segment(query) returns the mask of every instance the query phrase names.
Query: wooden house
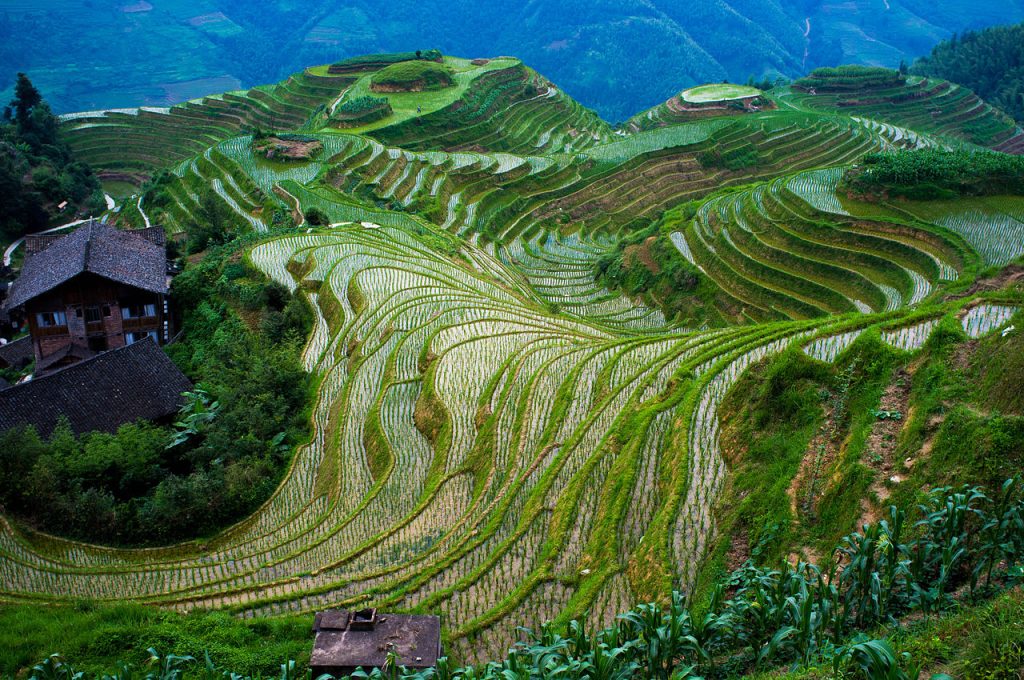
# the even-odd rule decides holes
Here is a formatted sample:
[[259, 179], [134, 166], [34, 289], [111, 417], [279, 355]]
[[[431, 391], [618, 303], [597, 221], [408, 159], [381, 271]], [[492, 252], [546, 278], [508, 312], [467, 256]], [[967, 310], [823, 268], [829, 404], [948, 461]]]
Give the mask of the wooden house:
[[32, 340], [37, 376], [79, 362], [101, 353], [147, 339], [163, 345], [170, 339], [171, 328], [166, 297], [169, 285], [163, 231], [159, 227], [128, 232], [93, 220], [69, 234], [28, 237], [25, 244], [26, 258], [19, 276], [11, 286], [5, 308], [12, 318], [19, 318], [27, 324]]

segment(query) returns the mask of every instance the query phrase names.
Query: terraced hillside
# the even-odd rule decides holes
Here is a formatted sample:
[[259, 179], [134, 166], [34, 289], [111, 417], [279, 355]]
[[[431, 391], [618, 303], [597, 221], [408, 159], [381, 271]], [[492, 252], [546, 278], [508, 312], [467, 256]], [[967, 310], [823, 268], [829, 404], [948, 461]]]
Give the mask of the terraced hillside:
[[354, 81], [350, 77], [317, 75], [308, 71], [297, 75], [276, 86], [254, 88], [246, 92], [227, 93], [168, 108], [147, 108], [70, 114], [63, 117], [69, 141], [81, 159], [112, 178], [122, 174], [128, 180], [137, 180], [174, 161], [192, 156], [218, 141], [232, 137], [247, 129], [303, 129], [309, 126], [311, 117], [337, 98]]
[[[63, 117], [69, 141], [78, 156], [109, 177], [138, 182], [171, 162], [191, 157], [214, 144], [254, 130], [312, 131], [333, 128], [335, 111], [347, 101], [370, 94], [370, 79], [386, 62], [354, 69], [311, 68], [275, 86], [214, 96], [166, 109], [149, 108], [69, 114]], [[387, 142], [394, 142], [413, 148], [436, 149], [476, 148], [497, 151], [574, 151], [608, 139], [609, 126], [514, 58], [471, 61], [447, 57], [445, 62], [455, 70], [455, 86], [430, 93], [389, 93], [393, 115], [351, 130]]]
[[1010, 117], [982, 100], [969, 89], [943, 80], [931, 78], [898, 76], [872, 79], [865, 77], [862, 73], [883, 70], [843, 67], [853, 73], [829, 73], [837, 69], [823, 69], [824, 75], [812, 76], [795, 82], [793, 94], [786, 98], [786, 103], [797, 108], [836, 111], [881, 121], [915, 130], [922, 133], [941, 135], [1009, 153], [1024, 153], [1024, 133]]
[[961, 238], [923, 223], [854, 217], [836, 200], [835, 191], [840, 172], [833, 169], [795, 174], [702, 203], [691, 225], [670, 235], [679, 252], [727, 292], [751, 319], [766, 320], [779, 316], [802, 318], [855, 311], [876, 312], [917, 305], [944, 281], [955, 281], [965, 269], [975, 269], [978, 258]]
[[[271, 111], [303, 82], [320, 93], [281, 110], [292, 111], [289, 131], [321, 144], [319, 156], [299, 161], [268, 161], [255, 151], [246, 116], [215, 113], [228, 96], [164, 112], [83, 116], [66, 122], [75, 145], [110, 173], [140, 177], [170, 170], [111, 215], [122, 223], [163, 223], [171, 232], [187, 230], [211, 197], [229, 210], [239, 231], [266, 234], [245, 256], [267, 276], [308, 297], [317, 317], [302, 360], [319, 381], [311, 441], [297, 451], [289, 474], [274, 496], [251, 518], [207, 541], [149, 550], [114, 550], [34, 534], [5, 521], [0, 532], [0, 597], [7, 601], [132, 600], [179, 609], [220, 608], [248, 617], [369, 603], [387, 609], [440, 613], [450, 653], [467, 662], [502, 655], [524, 623], [582, 617], [602, 626], [637, 601], [695, 587], [709, 549], [730, 539], [717, 530], [717, 507], [735, 461], [720, 439], [722, 402], [751, 366], [794, 347], [825, 364], [836, 362], [858, 337], [875, 337], [905, 357], [920, 351], [937, 327], [966, 338], [997, 337], [1024, 305], [1022, 294], [976, 281], [1024, 254], [1021, 198], [995, 197], [964, 204], [858, 204], [835, 192], [844, 169], [869, 151], [953, 144], [958, 125], [917, 127], [917, 117], [893, 121], [786, 107], [616, 133], [523, 66], [497, 59], [481, 64], [452, 60], [461, 91], [421, 93], [392, 107], [399, 118], [418, 107], [422, 116], [342, 130], [331, 125], [331, 107], [372, 71], [332, 75], [314, 69], [275, 88]], [[639, 248], [632, 264], [655, 277], [673, 268], [688, 271], [709, 291], [704, 315], [674, 316], [653, 287], [633, 300], [596, 282], [595, 264], [637, 234], [667, 244], [671, 261], [648, 259]], [[808, 101], [800, 95], [775, 92], [772, 102]], [[120, 133], [133, 143], [110, 145]]]

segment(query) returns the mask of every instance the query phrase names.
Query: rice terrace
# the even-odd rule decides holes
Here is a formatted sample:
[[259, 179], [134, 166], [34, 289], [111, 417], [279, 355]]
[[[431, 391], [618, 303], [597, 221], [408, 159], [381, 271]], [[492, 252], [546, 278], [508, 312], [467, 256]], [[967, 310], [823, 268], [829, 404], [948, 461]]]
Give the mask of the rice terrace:
[[[297, 446], [282, 483], [251, 516], [212, 536], [161, 547], [115, 548], [49, 535], [4, 518], [0, 535], [0, 597], [5, 603], [134, 602], [180, 611], [217, 609], [244, 619], [313, 613], [332, 607], [440, 615], [446, 654], [464, 664], [504, 658], [526, 627], [580, 620], [596, 631], [642, 602], [665, 602], [673, 590], [708, 598], [715, 581], [758, 556], [823, 563], [843, 536], [887, 515], [890, 502], [918, 502], [925, 486], [1002, 483], [1019, 464], [1020, 440], [1003, 462], [977, 465], [988, 477], [950, 477], [951, 441], [980, 431], [997, 414], [1020, 416], [1019, 382], [990, 360], [1019, 365], [1024, 244], [1024, 187], [1020, 180], [1024, 130], [962, 85], [875, 68], [826, 69], [770, 90], [720, 83], [692, 88], [614, 128], [516, 58], [463, 59], [432, 52], [362, 57], [308, 69], [277, 84], [196, 99], [177, 106], [64, 114], [60, 124], [75, 157], [91, 165], [117, 201], [107, 218], [119, 226], [162, 225], [169, 236], [188, 233], [213, 198], [245, 246], [229, 264], [278, 283], [307, 304], [314, 320], [300, 357], [315, 386], [308, 441]], [[983, 183], [941, 174], [946, 158], [991, 158]], [[948, 363], [984, 386], [935, 393]], [[812, 399], [799, 417], [763, 418], [790, 399]], [[788, 445], [761, 436], [777, 427]]]

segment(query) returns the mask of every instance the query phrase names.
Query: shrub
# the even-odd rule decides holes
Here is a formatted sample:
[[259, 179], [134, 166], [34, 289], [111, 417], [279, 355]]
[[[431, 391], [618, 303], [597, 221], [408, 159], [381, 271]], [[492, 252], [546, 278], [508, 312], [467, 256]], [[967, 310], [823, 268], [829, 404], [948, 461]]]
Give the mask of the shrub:
[[872, 89], [885, 89], [905, 86], [906, 78], [895, 70], [878, 67], [874, 67], [855, 65], [844, 65], [836, 67], [824, 67], [816, 69], [807, 76], [794, 82], [793, 86], [798, 89], [809, 90], [813, 88], [819, 92], [865, 90]]
[[705, 168], [720, 168], [734, 171], [751, 167], [755, 167], [761, 162], [756, 147], [749, 143], [745, 143], [738, 147], [723, 152], [715, 148], [697, 154], [697, 161]]
[[317, 208], [311, 208], [305, 213], [306, 221], [310, 224], [316, 226], [323, 226], [329, 224], [329, 219], [324, 212]]
[[385, 106], [389, 106], [387, 98], [382, 97], [362, 96], [353, 99], [347, 100], [338, 107], [337, 112], [345, 114], [360, 114]]
[[869, 195], [880, 194], [923, 200], [969, 195], [1024, 194], [1024, 157], [984, 151], [947, 151], [939, 149], [918, 150], [870, 154], [864, 158], [863, 164], [850, 170], [843, 180], [844, 187], [857, 193]]
[[408, 61], [391, 65], [374, 74], [371, 78], [371, 89], [378, 91], [419, 91], [444, 89], [454, 84], [453, 73], [450, 67], [430, 61]]
[[436, 49], [412, 52], [390, 53], [363, 55], [352, 57], [335, 63], [333, 66], [338, 67], [354, 67], [362, 65], [381, 64], [390, 64], [420, 59], [434, 61], [442, 59], [442, 53]]

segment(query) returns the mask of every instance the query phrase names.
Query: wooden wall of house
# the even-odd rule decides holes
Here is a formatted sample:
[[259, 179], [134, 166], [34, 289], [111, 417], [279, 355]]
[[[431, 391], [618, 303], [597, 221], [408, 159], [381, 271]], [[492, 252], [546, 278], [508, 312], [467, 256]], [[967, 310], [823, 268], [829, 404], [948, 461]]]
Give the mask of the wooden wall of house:
[[[127, 342], [126, 333], [156, 331], [158, 342], [162, 344], [166, 341], [163, 331], [164, 311], [163, 296], [129, 286], [118, 284], [91, 274], [83, 274], [26, 304], [26, 315], [36, 352], [37, 361], [61, 350], [73, 342], [87, 346], [93, 341], [92, 349], [113, 349], [124, 346]], [[67, 324], [61, 326], [41, 327], [38, 322], [37, 313], [64, 311]], [[154, 304], [155, 316], [142, 318], [123, 318], [125, 306]], [[98, 308], [99, 319], [89, 322], [88, 308]]]

